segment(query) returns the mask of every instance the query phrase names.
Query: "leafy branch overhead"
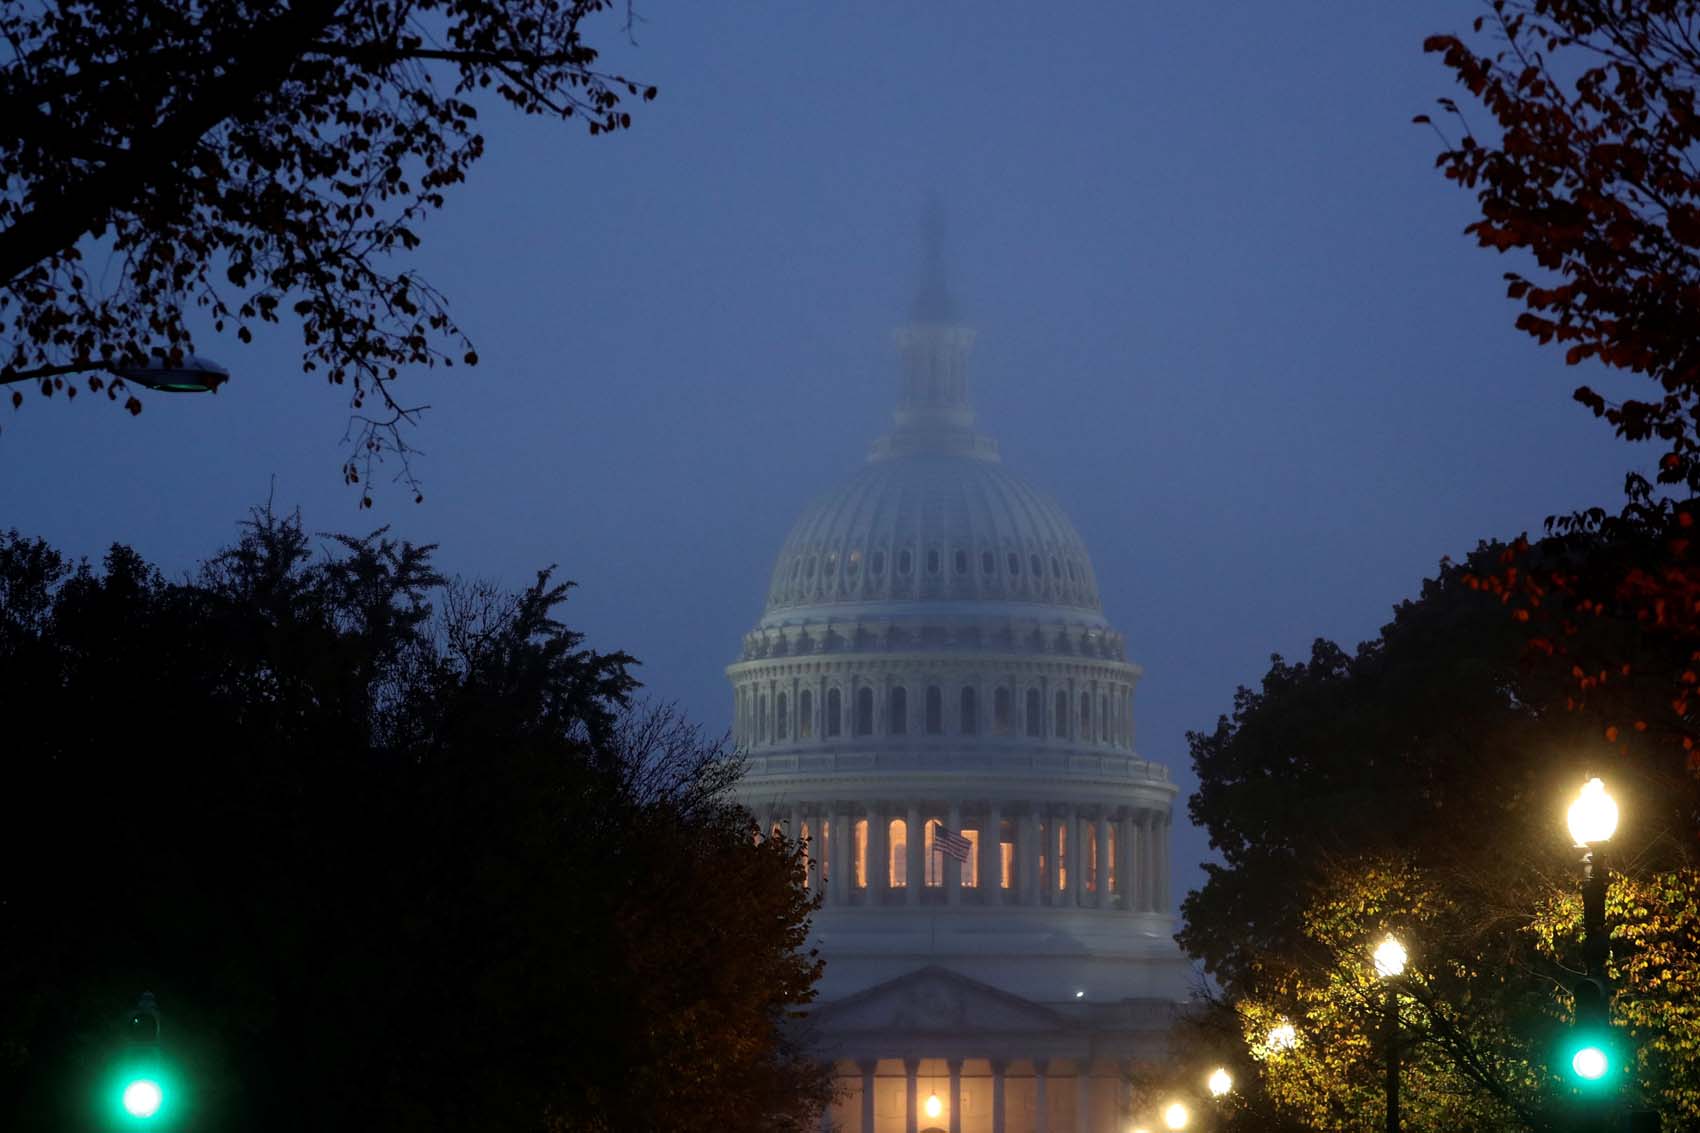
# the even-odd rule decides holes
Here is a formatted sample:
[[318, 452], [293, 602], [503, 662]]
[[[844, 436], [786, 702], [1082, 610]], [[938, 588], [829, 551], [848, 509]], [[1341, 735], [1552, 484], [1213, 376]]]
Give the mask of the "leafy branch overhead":
[[1490, 16], [1477, 19], [1474, 30], [1493, 44], [1479, 50], [1455, 35], [1435, 35], [1425, 42], [1494, 119], [1499, 138], [1479, 137], [1450, 98], [1439, 103], [1465, 131], [1437, 157], [1444, 175], [1476, 193], [1482, 216], [1466, 229], [1485, 247], [1529, 252], [1541, 274], [1507, 273], [1509, 296], [1524, 305], [1516, 326], [1543, 342], [1561, 344], [1571, 365], [1590, 359], [1651, 378], [1658, 388], [1645, 396], [1615, 402], [1586, 384], [1574, 396], [1630, 441], [1652, 440], [1664, 445], [1659, 480], [1700, 489], [1700, 339], [1692, 331], [1700, 317], [1700, 110], [1694, 101], [1700, 80], [1700, 44], [1692, 33], [1700, 11], [1692, 0], [1492, 0]]
[[247, 343], [256, 325], [292, 316], [302, 328], [302, 369], [349, 388], [355, 444], [344, 474], [369, 497], [373, 464], [385, 452], [408, 454], [403, 430], [425, 406], [407, 404], [395, 387], [405, 367], [478, 361], [441, 293], [405, 266], [405, 254], [419, 247], [419, 225], [482, 154], [476, 106], [491, 94], [523, 113], [581, 120], [593, 136], [630, 126], [622, 100], [657, 93], [597, 66], [599, 55], [582, 37], [586, 21], [611, 7], [613, 0], [295, 0], [286, 7], [258, 0], [145, 0], [120, 6], [89, 0], [0, 0], [0, 354], [0, 383], [15, 383], [14, 408], [27, 388], [74, 397], [80, 385], [140, 413], [141, 401], [109, 370], [179, 360], [195, 350], [192, 314]]

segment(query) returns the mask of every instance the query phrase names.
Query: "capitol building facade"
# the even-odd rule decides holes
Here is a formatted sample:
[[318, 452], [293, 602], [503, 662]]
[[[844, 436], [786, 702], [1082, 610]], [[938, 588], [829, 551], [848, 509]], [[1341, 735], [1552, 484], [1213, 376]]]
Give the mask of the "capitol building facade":
[[773, 571], [764, 612], [732, 666], [735, 740], [748, 761], [738, 795], [763, 825], [807, 840], [807, 883], [823, 900], [812, 927], [826, 965], [807, 1038], [833, 1066], [840, 1088], [822, 1128], [856, 1133], [1121, 1133], [1129, 1121], [1128, 1069], [1161, 1055], [1173, 1012], [1186, 995], [1187, 967], [1173, 939], [1167, 846], [1176, 791], [1165, 767], [1136, 754], [1134, 696], [1141, 670], [1102, 611], [1094, 569], [1082, 538], [1055, 502], [1003, 468], [995, 442], [976, 431], [966, 380], [973, 332], [957, 321], [945, 291], [936, 239], [913, 320], [896, 333], [902, 377], [894, 423], [857, 474], [810, 505], [790, 529]]

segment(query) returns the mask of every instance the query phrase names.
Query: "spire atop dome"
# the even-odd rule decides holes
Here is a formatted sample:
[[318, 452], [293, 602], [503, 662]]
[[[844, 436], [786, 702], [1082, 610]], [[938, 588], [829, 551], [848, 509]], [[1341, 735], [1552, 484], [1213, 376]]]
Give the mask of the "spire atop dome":
[[929, 194], [924, 207], [922, 221], [922, 272], [912, 317], [915, 323], [953, 323], [956, 319], [955, 306], [947, 286], [945, 255], [945, 217], [943, 203], [936, 194]]
[[945, 280], [943, 207], [935, 196], [926, 202], [922, 227], [922, 279], [911, 321], [894, 333], [901, 360], [900, 396], [892, 431], [874, 443], [869, 460], [879, 460], [919, 452], [947, 453], [992, 461], [998, 460], [996, 442], [974, 431], [974, 414], [968, 398], [967, 358], [974, 340], [974, 330], [958, 322]]

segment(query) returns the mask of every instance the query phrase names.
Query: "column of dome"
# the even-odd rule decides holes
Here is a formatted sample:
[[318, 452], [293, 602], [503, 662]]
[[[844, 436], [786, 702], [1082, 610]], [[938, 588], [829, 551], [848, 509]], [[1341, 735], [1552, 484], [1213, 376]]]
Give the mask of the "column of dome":
[[[1168, 906], [1166, 847], [1169, 810], [1163, 803], [1085, 803], [1025, 799], [909, 797], [880, 788], [865, 799], [759, 804], [754, 808], [760, 833], [783, 831], [806, 840], [808, 851], [805, 885], [823, 890], [823, 909], [924, 905], [968, 908], [1017, 906], [1163, 914]], [[974, 848], [961, 865], [938, 849], [926, 850], [935, 823], [969, 838]], [[996, 842], [986, 836], [996, 822]]]

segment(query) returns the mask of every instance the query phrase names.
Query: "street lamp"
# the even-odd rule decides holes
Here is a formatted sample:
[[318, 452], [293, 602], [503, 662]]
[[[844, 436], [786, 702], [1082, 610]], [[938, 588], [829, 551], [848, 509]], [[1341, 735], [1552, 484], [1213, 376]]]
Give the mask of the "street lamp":
[[1390, 933], [1375, 949], [1373, 955], [1374, 970], [1386, 985], [1385, 1013], [1386, 1051], [1386, 1078], [1385, 1085], [1387, 1133], [1398, 1133], [1400, 1127], [1399, 1112], [1398, 1009], [1397, 980], [1405, 970], [1408, 957], [1406, 950], [1400, 941]]
[[1297, 1044], [1297, 1036], [1295, 1028], [1290, 1021], [1284, 1020], [1269, 1029], [1265, 1045], [1270, 1052], [1284, 1052], [1293, 1050]]
[[1588, 978], [1604, 981], [1609, 941], [1605, 928], [1604, 906], [1607, 884], [1604, 845], [1614, 834], [1618, 821], [1618, 807], [1600, 779], [1595, 777], [1586, 782], [1567, 812], [1567, 825], [1577, 848], [1583, 850], [1584, 956]]
[[[1606, 967], [1609, 956], [1609, 937], [1605, 921], [1605, 899], [1608, 882], [1604, 850], [1618, 824], [1618, 807], [1599, 777], [1586, 781], [1567, 813], [1567, 825], [1575, 846], [1581, 850], [1585, 974], [1573, 987], [1573, 1021], [1568, 1066], [1584, 1091], [1597, 1091], [1609, 1084], [1608, 1074], [1613, 1068], [1610, 1035], [1609, 990]], [[1604, 1126], [1606, 1114], [1594, 1113], [1592, 1123]]]
[[1179, 1101], [1174, 1101], [1165, 1107], [1161, 1114], [1163, 1123], [1166, 1128], [1173, 1131], [1183, 1130], [1189, 1125], [1191, 1115], [1187, 1106]]
[[1207, 1080], [1207, 1088], [1211, 1096], [1218, 1099], [1229, 1093], [1232, 1088], [1232, 1077], [1225, 1067], [1219, 1066], [1212, 1071]]

